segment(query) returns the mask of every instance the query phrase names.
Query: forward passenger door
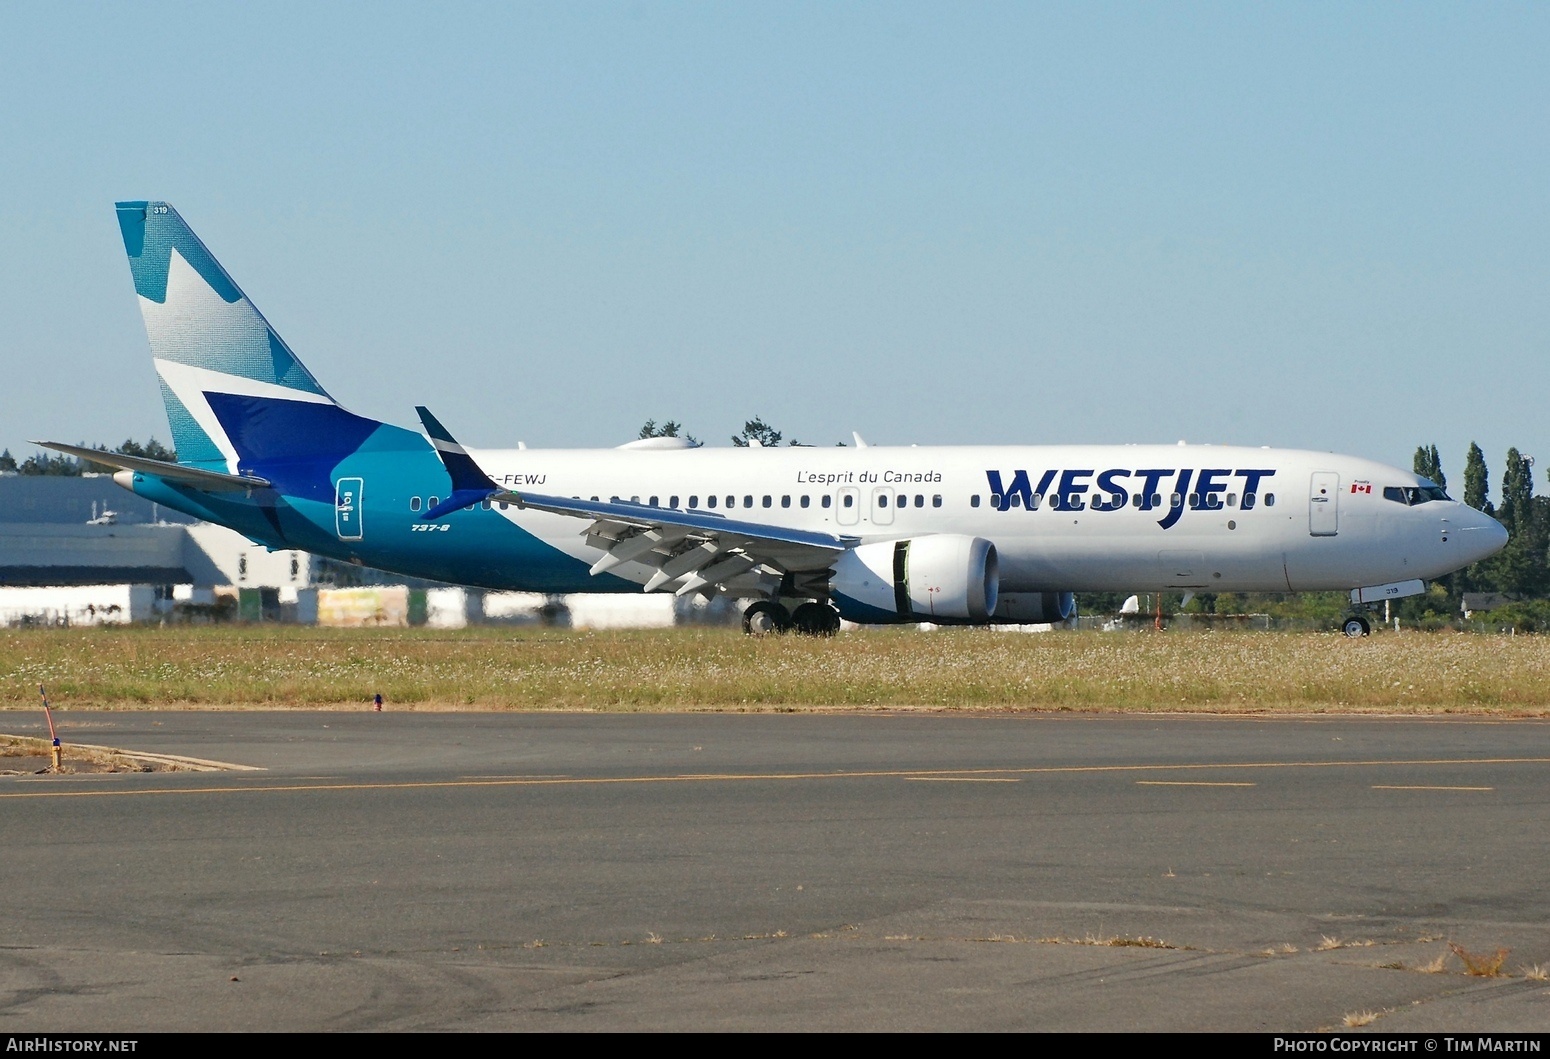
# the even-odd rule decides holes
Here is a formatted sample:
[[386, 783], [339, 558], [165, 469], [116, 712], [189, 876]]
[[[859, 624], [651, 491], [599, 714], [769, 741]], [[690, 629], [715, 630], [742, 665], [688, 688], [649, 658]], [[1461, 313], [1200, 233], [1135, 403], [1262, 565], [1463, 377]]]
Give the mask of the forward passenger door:
[[1338, 532], [1338, 509], [1340, 480], [1337, 472], [1314, 472], [1311, 477], [1309, 503], [1309, 529], [1312, 536], [1335, 536]]

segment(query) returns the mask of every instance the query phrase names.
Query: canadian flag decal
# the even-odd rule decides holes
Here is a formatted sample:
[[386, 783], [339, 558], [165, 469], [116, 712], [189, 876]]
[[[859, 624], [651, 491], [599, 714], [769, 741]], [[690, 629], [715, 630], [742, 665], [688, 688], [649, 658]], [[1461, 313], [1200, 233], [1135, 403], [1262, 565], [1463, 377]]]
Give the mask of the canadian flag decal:
[[1354, 494], [1358, 493], [1371, 494], [1373, 488], [1370, 482], [1360, 481], [1352, 483], [1350, 492]]

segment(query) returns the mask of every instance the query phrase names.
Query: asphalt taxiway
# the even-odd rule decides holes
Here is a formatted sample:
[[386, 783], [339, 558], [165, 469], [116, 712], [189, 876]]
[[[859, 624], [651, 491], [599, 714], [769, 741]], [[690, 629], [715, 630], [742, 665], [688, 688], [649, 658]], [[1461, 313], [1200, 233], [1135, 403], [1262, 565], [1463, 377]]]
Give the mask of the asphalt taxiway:
[[[1342, 1029], [1348, 1016], [1387, 1031], [1550, 1030], [1550, 842], [1550, 722], [1465, 719], [1140, 717], [1107, 715], [779, 714], [604, 715], [170, 711], [59, 715], [64, 740], [248, 766], [240, 770], [0, 778], [0, 1030], [351, 1029]], [[1507, 949], [1497, 976], [1471, 976], [1450, 942], [1474, 959]], [[0, 731], [34, 735], [35, 717], [0, 714]]]

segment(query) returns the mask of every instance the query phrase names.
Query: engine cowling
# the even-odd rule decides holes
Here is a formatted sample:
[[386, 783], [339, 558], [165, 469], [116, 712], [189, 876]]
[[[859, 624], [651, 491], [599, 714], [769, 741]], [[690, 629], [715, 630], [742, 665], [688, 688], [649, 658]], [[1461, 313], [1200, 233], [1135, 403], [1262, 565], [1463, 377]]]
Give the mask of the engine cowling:
[[994, 618], [997, 624], [1037, 624], [1066, 622], [1076, 616], [1077, 606], [1073, 592], [1019, 592], [1000, 594]]
[[859, 546], [843, 554], [836, 564], [830, 587], [831, 598], [843, 617], [861, 623], [932, 621], [937, 622], [989, 622], [996, 611], [999, 592], [999, 563], [994, 545], [983, 538], [946, 534]]

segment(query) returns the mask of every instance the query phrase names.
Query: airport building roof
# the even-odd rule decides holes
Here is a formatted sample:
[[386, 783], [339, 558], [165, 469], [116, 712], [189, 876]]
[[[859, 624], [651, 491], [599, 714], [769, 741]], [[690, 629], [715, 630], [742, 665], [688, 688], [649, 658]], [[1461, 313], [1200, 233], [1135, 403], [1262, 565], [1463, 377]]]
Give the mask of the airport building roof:
[[303, 551], [272, 552], [229, 529], [205, 523], [150, 502], [118, 486], [109, 476], [59, 477], [0, 475], [0, 586], [30, 587], [114, 584], [280, 587], [310, 585], [313, 574], [312, 557]]
[[197, 521], [192, 517], [151, 502], [117, 485], [109, 475], [57, 476], [0, 475], [0, 524], [84, 524], [108, 511], [115, 512], [118, 525], [138, 525], [159, 523], [187, 524]]

